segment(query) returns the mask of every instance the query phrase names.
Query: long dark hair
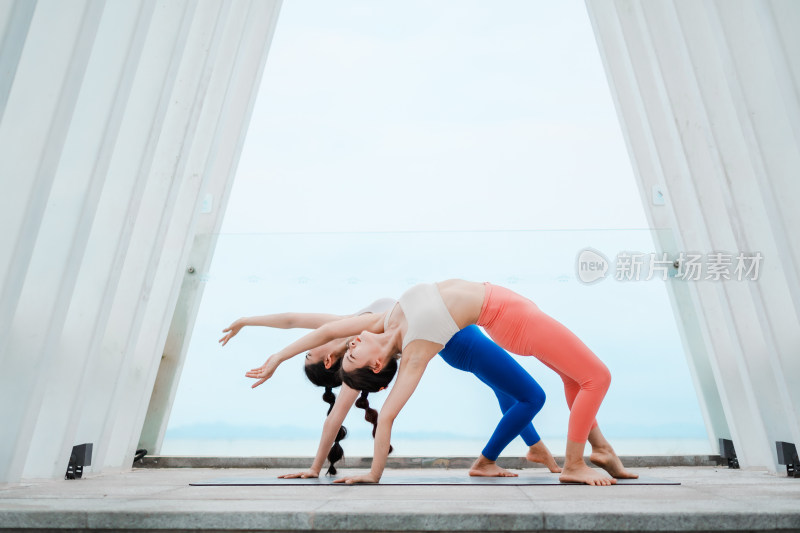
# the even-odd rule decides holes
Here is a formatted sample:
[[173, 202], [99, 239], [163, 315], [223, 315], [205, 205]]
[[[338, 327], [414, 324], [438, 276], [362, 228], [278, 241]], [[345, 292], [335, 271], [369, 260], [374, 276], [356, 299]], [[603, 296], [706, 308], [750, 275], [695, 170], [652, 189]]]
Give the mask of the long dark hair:
[[[329, 369], [324, 366], [323, 362], [304, 365], [304, 369], [307, 377], [312, 383], [318, 386], [325, 387], [325, 391], [322, 398], [329, 406], [327, 413], [329, 415], [335, 403], [336, 397], [332, 389], [341, 385], [342, 381], [339, 371], [341, 364], [341, 359], [338, 359]], [[342, 425], [339, 429], [334, 443], [329, 451], [327, 457], [329, 465], [326, 475], [335, 475], [337, 471], [334, 464], [343, 458], [344, 453], [340, 441], [346, 437], [347, 433], [346, 427]]]
[[366, 367], [357, 368], [347, 372], [342, 368], [340, 371], [342, 381], [350, 387], [354, 389], [369, 392], [377, 392], [387, 387], [394, 377], [398, 367], [396, 358], [391, 358], [383, 368], [377, 373], [373, 372], [370, 368]]
[[[365, 413], [365, 420], [369, 422], [373, 425], [372, 434], [373, 438], [375, 438], [377, 428], [378, 412], [374, 409], [370, 407], [367, 397], [369, 393], [368, 391], [362, 391], [360, 397], [356, 400], [355, 405], [358, 408], [364, 409]], [[394, 448], [390, 444], [388, 453], [391, 454]]]
[[342, 385], [342, 378], [340, 373], [341, 359], [337, 359], [331, 366], [331, 368], [326, 368], [322, 361], [304, 365], [304, 370], [307, 377], [313, 384], [322, 387], [329, 387], [334, 388]]

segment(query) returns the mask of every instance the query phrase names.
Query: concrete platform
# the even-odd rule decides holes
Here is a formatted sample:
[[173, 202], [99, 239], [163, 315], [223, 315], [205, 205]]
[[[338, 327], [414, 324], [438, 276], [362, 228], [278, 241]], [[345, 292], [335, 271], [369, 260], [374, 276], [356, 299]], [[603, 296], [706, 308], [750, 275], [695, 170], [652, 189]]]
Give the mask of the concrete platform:
[[[188, 486], [193, 482], [227, 476], [276, 476], [296, 469], [241, 469], [177, 468], [139, 469], [119, 474], [98, 476], [80, 480], [0, 485], [0, 530], [55, 531], [68, 529], [82, 531], [300, 531], [329, 532], [360, 531], [435, 532], [446, 531], [800, 531], [800, 480], [753, 471], [732, 470], [722, 467], [657, 467], [636, 469], [643, 475], [679, 481], [680, 486], [615, 486], [611, 487], [565, 486], [391, 486], [385, 485], [333, 486], [266, 486], [250, 487]], [[403, 475], [440, 476], [442, 469], [403, 469]], [[449, 469], [450, 473], [459, 472], [466, 476], [466, 470]], [[364, 471], [344, 470], [344, 474]]]
[[[204, 456], [170, 456], [148, 455], [134, 465], [138, 468], [291, 468], [304, 469], [313, 461], [308, 457], [228, 457]], [[694, 466], [720, 466], [726, 464], [726, 460], [717, 455], [656, 455], [652, 456], [634, 455], [622, 455], [621, 460], [629, 467]], [[448, 457], [438, 456], [424, 457], [396, 456], [390, 455], [387, 459], [387, 469], [408, 469], [431, 468], [468, 469], [476, 458], [473, 457]], [[523, 469], [540, 467], [529, 462], [523, 457], [499, 457], [498, 464], [504, 468]], [[345, 456], [337, 466], [370, 469], [372, 457]], [[554, 456], [559, 465], [564, 463], [564, 456]]]

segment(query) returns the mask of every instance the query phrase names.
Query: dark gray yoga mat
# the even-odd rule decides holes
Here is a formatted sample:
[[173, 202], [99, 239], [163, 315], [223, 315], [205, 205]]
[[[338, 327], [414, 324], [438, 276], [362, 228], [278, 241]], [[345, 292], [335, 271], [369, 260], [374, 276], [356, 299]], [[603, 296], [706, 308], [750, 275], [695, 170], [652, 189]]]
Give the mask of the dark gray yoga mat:
[[[471, 477], [464, 473], [416, 476], [408, 475], [384, 475], [379, 484], [384, 485], [499, 485], [516, 486], [539, 485], [582, 485], [576, 484], [559, 482], [557, 474], [530, 474], [522, 473], [517, 477]], [[344, 484], [333, 484], [334, 477], [322, 476], [318, 478], [308, 478], [280, 479], [276, 477], [226, 477], [191, 483], [192, 486], [242, 486], [337, 485], [348, 486]], [[650, 477], [640, 476], [640, 479], [617, 479], [617, 485], [680, 485], [679, 482]]]

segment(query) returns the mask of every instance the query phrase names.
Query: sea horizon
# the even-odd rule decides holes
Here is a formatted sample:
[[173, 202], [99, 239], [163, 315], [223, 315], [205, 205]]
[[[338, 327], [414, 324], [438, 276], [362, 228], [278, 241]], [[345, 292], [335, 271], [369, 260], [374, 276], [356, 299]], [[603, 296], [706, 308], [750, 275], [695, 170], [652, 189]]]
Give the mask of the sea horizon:
[[[216, 438], [212, 439], [166, 439], [159, 455], [182, 456], [262, 457], [313, 457], [317, 449], [319, 438], [268, 439], [235, 439]], [[622, 456], [629, 455], [707, 455], [718, 452], [712, 451], [710, 441], [706, 438], [609, 438], [617, 453]], [[392, 440], [394, 457], [417, 456], [477, 456], [486, 444], [485, 439], [430, 439], [396, 438]], [[372, 456], [373, 444], [372, 440], [347, 438], [341, 442], [345, 455], [353, 457]], [[562, 456], [566, 443], [565, 438], [551, 437], [541, 438], [555, 456]], [[501, 456], [512, 457], [523, 456], [527, 448], [520, 438], [508, 446]]]

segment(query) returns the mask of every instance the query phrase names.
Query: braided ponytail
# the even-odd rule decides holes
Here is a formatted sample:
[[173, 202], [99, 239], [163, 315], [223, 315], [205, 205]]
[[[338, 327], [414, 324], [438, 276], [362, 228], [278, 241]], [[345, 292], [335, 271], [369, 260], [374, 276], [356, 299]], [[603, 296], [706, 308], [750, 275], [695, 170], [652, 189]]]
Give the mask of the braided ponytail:
[[[338, 472], [334, 465], [334, 464], [343, 458], [343, 449], [339, 443], [342, 440], [346, 437], [347, 433], [346, 427], [342, 425], [339, 429], [334, 443], [329, 452], [327, 458], [329, 462], [329, 466], [326, 475], [334, 475]], [[335, 403], [336, 397], [330, 386], [327, 386], [323, 395], [322, 399], [330, 405], [327, 412], [328, 416], [332, 410]]]
[[336, 397], [332, 390], [332, 386], [326, 386], [325, 391], [322, 397], [323, 401], [329, 404], [329, 407], [326, 416], [330, 414], [335, 404]]
[[[356, 400], [355, 405], [358, 408], [364, 409], [365, 413], [365, 420], [373, 424], [372, 435], [374, 439], [377, 430], [378, 412], [374, 409], [370, 407], [367, 397], [369, 393], [368, 391], [362, 391], [360, 397]], [[392, 454], [393, 448], [390, 443], [389, 450], [389, 454]]]

